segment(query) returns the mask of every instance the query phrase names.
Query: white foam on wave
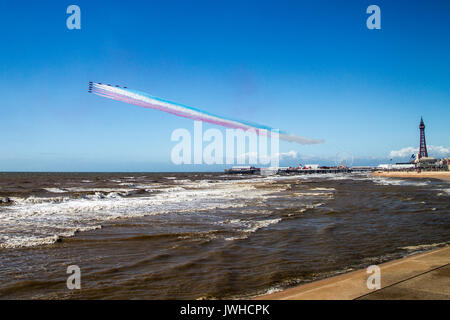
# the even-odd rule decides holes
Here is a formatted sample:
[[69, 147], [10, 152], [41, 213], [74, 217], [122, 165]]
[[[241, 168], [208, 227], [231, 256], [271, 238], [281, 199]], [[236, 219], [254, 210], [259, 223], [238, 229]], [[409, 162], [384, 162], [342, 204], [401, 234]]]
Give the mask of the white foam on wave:
[[71, 192], [106, 192], [104, 193], [111, 192], [126, 192], [134, 189], [130, 188], [94, 188], [76, 187], [70, 187], [64, 189]]
[[0, 248], [11, 249], [9, 248], [25, 247], [29, 247], [43, 245], [48, 245], [57, 242], [60, 237], [57, 235], [54, 235], [45, 237], [31, 236], [26, 236], [8, 237], [4, 237], [3, 240], [7, 240], [3, 243], [0, 243]]
[[[245, 220], [237, 219], [228, 221], [228, 224], [236, 225], [237, 231], [240, 235], [225, 238], [224, 240], [229, 241], [246, 239], [253, 233], [262, 228], [268, 227], [270, 225], [278, 223], [283, 219], [277, 218], [276, 219], [258, 220]], [[227, 223], [226, 221], [222, 223]]]
[[336, 189], [334, 188], [329, 188], [319, 187], [315, 187], [317, 188], [313, 188], [309, 190], [324, 191], [336, 191]]
[[16, 204], [29, 204], [48, 203], [59, 203], [72, 200], [74, 198], [72, 198], [68, 196], [48, 197], [41, 197], [32, 196], [25, 198], [13, 197], [9, 198]]
[[295, 192], [294, 194], [297, 196], [301, 196], [312, 197], [310, 196], [319, 197], [328, 197], [333, 198], [334, 196], [335, 195], [331, 192], [310, 192], [304, 191], [306, 192]]
[[371, 179], [375, 184], [382, 185], [389, 185], [410, 186], [424, 186], [429, 185], [429, 181], [423, 181], [405, 180], [389, 178], [381, 177], [371, 177]]
[[430, 249], [447, 245], [450, 242], [439, 242], [441, 243], [425, 244], [421, 245], [411, 246], [400, 247], [400, 249], [402, 249], [410, 251], [426, 250]]
[[67, 230], [58, 234], [46, 235], [48, 236], [42, 235], [37, 236], [33, 235], [18, 235], [4, 236], [3, 239], [4, 242], [0, 243], [0, 248], [6, 248], [30, 247], [42, 245], [47, 245], [52, 244], [60, 240], [61, 238], [74, 236], [77, 232], [81, 232], [94, 230], [101, 229], [101, 225], [92, 225], [94, 226], [79, 227], [75, 227]]
[[[43, 197], [29, 196], [31, 197], [23, 198], [15, 197], [11, 197], [11, 199], [14, 203], [18, 205], [33, 204], [56, 204], [66, 202], [71, 202], [77, 199], [70, 196], [47, 197]], [[88, 194], [80, 196], [79, 199], [83, 199], [92, 200], [110, 198], [117, 198], [127, 196], [133, 190], [119, 190], [111, 192], [104, 193], [100, 192], [96, 192], [93, 194]]]
[[68, 191], [57, 188], [44, 188], [44, 190], [45, 190], [52, 193], [65, 193]]
[[274, 286], [276, 287], [271, 287], [265, 291], [265, 292], [260, 295], [263, 296], [279, 292], [283, 290], [283, 288], [279, 286]]
[[[178, 183], [190, 183], [193, 181], [189, 179], [179, 179], [175, 181]], [[200, 181], [196, 181], [199, 182], [204, 181], [202, 180]]]
[[438, 191], [439, 191], [437, 195], [440, 196], [444, 196], [442, 195], [446, 196], [450, 195], [450, 188], [445, 188], [447, 189], [438, 189]]

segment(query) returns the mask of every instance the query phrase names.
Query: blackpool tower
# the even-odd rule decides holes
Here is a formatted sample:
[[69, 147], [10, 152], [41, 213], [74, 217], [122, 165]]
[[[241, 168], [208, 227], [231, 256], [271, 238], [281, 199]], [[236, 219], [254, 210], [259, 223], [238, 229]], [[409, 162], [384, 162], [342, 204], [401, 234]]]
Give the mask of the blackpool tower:
[[421, 116], [420, 126], [419, 124], [420, 134], [420, 145], [418, 157], [419, 159], [423, 157], [428, 157], [427, 149], [426, 145], [425, 134], [425, 126], [422, 118]]

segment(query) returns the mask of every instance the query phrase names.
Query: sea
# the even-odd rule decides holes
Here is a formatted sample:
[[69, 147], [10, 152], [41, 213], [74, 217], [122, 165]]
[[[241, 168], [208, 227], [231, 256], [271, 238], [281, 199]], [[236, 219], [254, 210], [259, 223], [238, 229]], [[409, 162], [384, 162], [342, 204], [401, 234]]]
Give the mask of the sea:
[[[291, 175], [287, 176], [227, 175], [220, 173], [0, 173], [0, 199], [9, 198], [11, 202], [0, 204], [0, 299], [246, 299], [440, 247], [450, 244], [450, 182], [431, 179], [408, 179], [376, 177], [364, 173]], [[77, 266], [80, 271], [81, 290], [68, 289], [69, 266]]]

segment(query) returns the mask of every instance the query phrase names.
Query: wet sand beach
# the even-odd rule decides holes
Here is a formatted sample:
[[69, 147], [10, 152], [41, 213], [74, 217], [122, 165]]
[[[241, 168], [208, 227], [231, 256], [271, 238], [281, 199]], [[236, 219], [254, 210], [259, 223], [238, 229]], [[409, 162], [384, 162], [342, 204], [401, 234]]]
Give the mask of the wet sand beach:
[[420, 172], [420, 173], [413, 171], [415, 172], [408, 172], [404, 171], [400, 172], [399, 172], [377, 171], [373, 173], [373, 176], [385, 177], [402, 178], [430, 178], [443, 180], [450, 181], [450, 171], [442, 172]]

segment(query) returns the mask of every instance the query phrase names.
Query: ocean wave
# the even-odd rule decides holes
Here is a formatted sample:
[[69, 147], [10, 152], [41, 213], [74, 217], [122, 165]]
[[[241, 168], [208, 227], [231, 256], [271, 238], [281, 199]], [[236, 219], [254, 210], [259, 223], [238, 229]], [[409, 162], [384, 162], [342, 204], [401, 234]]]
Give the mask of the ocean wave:
[[268, 295], [279, 292], [284, 290], [285, 289], [281, 286], [273, 286], [275, 287], [271, 287], [267, 289], [267, 290], [262, 293], [257, 295], [258, 296], [263, 296]]
[[444, 196], [442, 195], [446, 196], [450, 195], [450, 188], [445, 188], [447, 189], [438, 189], [439, 192], [436, 194], [439, 196]]
[[48, 197], [41, 197], [31, 196], [26, 198], [12, 197], [11, 196], [11, 200], [17, 205], [34, 204], [44, 204], [46, 203], [51, 204], [55, 204], [73, 201], [80, 199], [93, 200], [113, 198], [118, 198], [126, 196], [132, 193], [133, 190], [128, 190], [126, 191], [116, 191], [104, 193], [100, 192], [96, 192], [93, 194], [86, 194], [82, 195], [72, 196], [66, 195], [68, 196]]
[[441, 243], [424, 244], [420, 245], [410, 246], [401, 247], [399, 248], [405, 250], [410, 251], [415, 251], [428, 250], [433, 248], [445, 246], [450, 243], [450, 242], [439, 242]]
[[[121, 191], [105, 188], [87, 188], [91, 190], [108, 190], [108, 193], [98, 192], [91, 194], [74, 197], [63, 196], [55, 197], [44, 197], [13, 198], [14, 204], [4, 210], [0, 216], [0, 225], [2, 225], [4, 234], [14, 234], [14, 230], [21, 229], [25, 235], [31, 233], [32, 237], [28, 236], [23, 241], [19, 238], [11, 238], [2, 244], [2, 248], [12, 246], [31, 246], [52, 243], [56, 240], [47, 232], [53, 228], [63, 231], [54, 234], [63, 235], [65, 231], [71, 233], [75, 224], [86, 228], [94, 221], [102, 222], [125, 218], [141, 217], [151, 215], [174, 213], [190, 213], [216, 209], [237, 208], [245, 206], [249, 200], [263, 198], [277, 190], [265, 189], [259, 189], [251, 184], [234, 183], [233, 181], [224, 181], [226, 182], [215, 183], [213, 188], [186, 188], [178, 186], [158, 189], [159, 193], [135, 197], [125, 197], [130, 190]], [[248, 232], [252, 232], [253, 228], [260, 228], [260, 225], [248, 225]], [[46, 225], [45, 232], [41, 231], [43, 224]]]
[[73, 200], [73, 198], [69, 196], [49, 197], [41, 197], [31, 196], [26, 198], [12, 197], [10, 198], [16, 205], [33, 204], [49, 203], [54, 204], [63, 202]]
[[404, 180], [396, 179], [381, 177], [373, 177], [369, 180], [371, 180], [376, 184], [380, 185], [384, 185], [413, 186], [425, 186], [430, 184], [430, 182], [426, 180], [422, 181], [408, 180]]
[[69, 188], [65, 188], [65, 190], [70, 192], [77, 193], [99, 192], [107, 193], [110, 192], [126, 192], [134, 189], [132, 188], [98, 188], [80, 187], [67, 187]]
[[316, 197], [333, 197], [333, 193], [331, 192], [308, 192], [307, 190], [303, 192], [294, 192], [293, 194], [297, 196], [301, 196]]
[[57, 188], [44, 188], [44, 190], [45, 190], [52, 193], [65, 193], [68, 191]]

